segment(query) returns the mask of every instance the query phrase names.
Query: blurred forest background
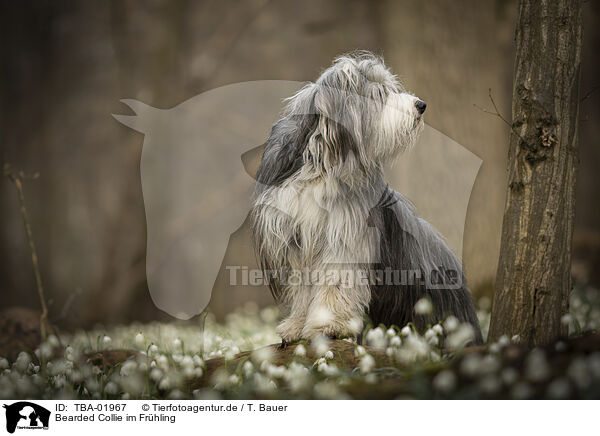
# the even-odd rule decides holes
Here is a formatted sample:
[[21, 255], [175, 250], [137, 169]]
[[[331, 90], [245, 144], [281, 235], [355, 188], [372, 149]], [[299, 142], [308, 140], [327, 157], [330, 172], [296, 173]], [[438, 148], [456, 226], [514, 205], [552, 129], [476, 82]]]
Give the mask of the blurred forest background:
[[[0, 160], [28, 173], [40, 172], [39, 180], [25, 182], [24, 189], [49, 304], [51, 322], [64, 327], [88, 327], [94, 324], [170, 319], [153, 305], [145, 280], [146, 229], [139, 166], [143, 136], [114, 121], [110, 113], [125, 113], [120, 98], [135, 98], [158, 108], [170, 108], [198, 94], [220, 86], [243, 81], [271, 79], [313, 81], [335, 56], [358, 48], [384, 55], [388, 66], [401, 77], [408, 89], [428, 102], [426, 122], [473, 152], [483, 160], [472, 194], [466, 221], [463, 255], [468, 282], [475, 296], [490, 295], [497, 265], [505, 194], [508, 126], [499, 118], [480, 109], [494, 110], [488, 96], [490, 88], [502, 117], [510, 118], [516, 2], [499, 0], [440, 2], [337, 0], [326, 2], [308, 1], [114, 1], [103, 2], [53, 1], [1, 2], [0, 11], [2, 62], [0, 70]], [[600, 186], [597, 169], [600, 165], [599, 137], [600, 85], [600, 1], [584, 2], [585, 31], [580, 110], [580, 158], [573, 270], [576, 283], [600, 286]], [[0, 180], [0, 309], [16, 305], [38, 308], [39, 304], [16, 192], [8, 178]], [[266, 288], [224, 288], [214, 293], [210, 308], [220, 317], [248, 300], [264, 306], [272, 301]], [[234, 235], [249, 257], [251, 252], [247, 231]]]

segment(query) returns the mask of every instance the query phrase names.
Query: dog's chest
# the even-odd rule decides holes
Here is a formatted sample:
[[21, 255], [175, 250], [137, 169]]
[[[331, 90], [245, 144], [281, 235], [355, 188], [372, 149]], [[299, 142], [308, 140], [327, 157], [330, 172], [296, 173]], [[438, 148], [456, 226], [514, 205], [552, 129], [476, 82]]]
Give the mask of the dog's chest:
[[305, 266], [309, 264], [331, 262], [348, 262], [352, 256], [360, 252], [362, 257], [367, 249], [365, 238], [367, 227], [367, 218], [366, 213], [354, 196], [342, 191], [338, 186], [324, 182], [314, 182], [280, 187], [272, 198], [272, 206], [285, 217], [286, 224], [285, 229], [290, 249], [290, 260], [299, 266]]

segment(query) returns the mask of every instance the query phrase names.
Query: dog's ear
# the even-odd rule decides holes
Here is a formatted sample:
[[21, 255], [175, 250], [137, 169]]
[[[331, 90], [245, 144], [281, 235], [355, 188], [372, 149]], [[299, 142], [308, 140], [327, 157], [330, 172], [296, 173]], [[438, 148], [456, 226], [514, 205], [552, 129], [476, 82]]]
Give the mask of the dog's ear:
[[256, 174], [256, 179], [259, 183], [267, 186], [278, 185], [297, 171], [304, 163], [304, 152], [311, 138], [316, 131], [318, 120], [314, 105], [316, 86], [311, 83], [303, 88], [296, 94], [287, 100], [287, 104], [283, 118], [277, 121], [273, 126], [266, 142], [260, 165]]

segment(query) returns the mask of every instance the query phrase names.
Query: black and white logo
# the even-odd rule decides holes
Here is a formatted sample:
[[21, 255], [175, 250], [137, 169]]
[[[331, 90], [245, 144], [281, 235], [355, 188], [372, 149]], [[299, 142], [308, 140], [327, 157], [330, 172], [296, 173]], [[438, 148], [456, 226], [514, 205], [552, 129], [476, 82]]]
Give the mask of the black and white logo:
[[8, 405], [4, 405], [6, 417], [6, 430], [10, 433], [14, 433], [16, 429], [48, 429], [50, 414], [51, 412], [45, 408], [34, 403], [25, 401], [21, 401]]

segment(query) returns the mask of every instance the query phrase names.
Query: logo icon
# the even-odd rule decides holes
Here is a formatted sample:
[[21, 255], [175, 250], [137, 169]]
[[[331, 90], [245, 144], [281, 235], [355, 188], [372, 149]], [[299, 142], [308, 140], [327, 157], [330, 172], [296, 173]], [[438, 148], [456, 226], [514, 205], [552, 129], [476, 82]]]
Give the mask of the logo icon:
[[6, 428], [9, 433], [14, 433], [16, 428], [23, 429], [48, 429], [50, 415], [50, 411], [43, 407], [31, 402], [22, 401], [8, 405], [4, 405], [6, 417]]

